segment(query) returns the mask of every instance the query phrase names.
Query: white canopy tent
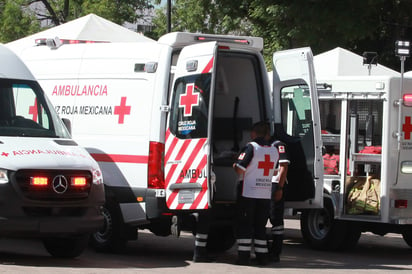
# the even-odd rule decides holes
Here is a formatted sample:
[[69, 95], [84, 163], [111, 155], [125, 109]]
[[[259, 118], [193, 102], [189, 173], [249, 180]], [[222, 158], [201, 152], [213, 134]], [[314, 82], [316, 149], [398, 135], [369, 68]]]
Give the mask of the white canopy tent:
[[35, 40], [43, 38], [53, 38], [58, 37], [59, 39], [76, 40], [102, 41], [109, 42], [155, 42], [155, 41], [141, 34], [137, 33], [94, 14], [90, 14], [60, 25], [14, 41], [7, 44], [7, 46], [17, 52], [25, 48], [35, 46]]
[[[325, 79], [338, 76], [369, 76], [368, 65], [363, 65], [363, 57], [343, 48], [338, 47], [334, 49], [314, 56], [314, 64], [316, 76], [317, 79]], [[370, 75], [377, 76], [400, 76], [400, 73], [384, 66], [379, 64], [373, 65], [371, 67]]]

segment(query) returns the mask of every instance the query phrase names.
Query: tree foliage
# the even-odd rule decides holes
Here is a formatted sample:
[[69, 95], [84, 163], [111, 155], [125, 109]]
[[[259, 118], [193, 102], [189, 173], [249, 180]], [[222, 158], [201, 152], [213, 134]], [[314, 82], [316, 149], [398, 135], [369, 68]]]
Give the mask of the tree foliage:
[[15, 0], [16, 1], [0, 0], [0, 42], [6, 42], [11, 41], [20, 37], [24, 37], [28, 33], [34, 33], [40, 29], [40, 25], [35, 19], [35, 14], [21, 9], [21, 5], [23, 1]]
[[394, 44], [396, 40], [409, 38], [411, 34], [412, 19], [408, 13], [412, 10], [412, 1], [382, 0], [347, 0], [343, 1], [323, 0], [300, 1], [286, 0], [271, 1], [267, 0], [252, 0], [248, 16], [253, 24], [254, 34], [265, 37], [267, 53], [280, 49], [291, 48], [305, 46], [310, 46], [315, 54], [337, 47], [342, 47], [361, 55], [365, 51], [376, 51], [379, 55], [379, 62], [395, 69], [399, 68], [399, 60], [394, 55]]
[[113, 22], [120, 24], [127, 22], [134, 23], [141, 16], [139, 12], [147, 8], [152, 8], [151, 1], [147, 0], [0, 0], [0, 24], [1, 28], [0, 39], [1, 42], [7, 42], [12, 41], [33, 33], [39, 30], [40, 26], [47, 27], [59, 25], [66, 22], [88, 14], [93, 13]]
[[[177, 1], [173, 1], [171, 16], [172, 26], [172, 31], [183, 31], [207, 33], [218, 33], [223, 34], [225, 33], [240, 34], [250, 33], [250, 24], [247, 23], [247, 19], [244, 15], [245, 8], [242, 1], [234, 1], [228, 0], [224, 1], [196, 0], [181, 0]], [[154, 31], [156, 36], [159, 37], [167, 32], [167, 24], [166, 7], [164, 6], [159, 9], [157, 9], [153, 21], [154, 26], [156, 27]]]
[[[310, 46], [315, 54], [338, 47], [343, 47], [361, 55], [364, 51], [376, 51], [379, 55], [379, 62], [395, 69], [399, 68], [399, 60], [394, 55], [394, 44], [396, 40], [403, 39], [408, 40], [412, 33], [412, 20], [411, 16], [412, 6], [412, 0], [344, 0], [340, 1], [330, 0], [241, 0], [237, 1], [229, 0], [199, 1], [191, 0], [174, 1], [172, 16], [172, 30], [205, 32], [206, 33], [229, 33], [247, 35], [254, 35], [263, 37], [265, 42], [265, 55], [268, 63], [272, 52], [282, 49]], [[164, 22], [165, 18], [158, 10], [156, 19], [158, 23]], [[165, 33], [165, 22], [157, 29], [158, 35]]]
[[[338, 47], [343, 47], [361, 55], [364, 51], [376, 51], [379, 55], [379, 62], [395, 69], [399, 69], [399, 59], [394, 56], [394, 41], [399, 40], [409, 40], [412, 34], [412, 0], [304, 0], [190, 0], [173, 0], [172, 5], [172, 31], [179, 31], [262, 36], [265, 42], [264, 54], [269, 64], [271, 53], [281, 49], [310, 46], [315, 54]], [[0, 0], [0, 42], [6, 42], [20, 38], [36, 31], [45, 26], [44, 21], [49, 23], [45, 25], [57, 25], [90, 13], [94, 13], [119, 24], [126, 22], [136, 22], [140, 11], [165, 1], [157, 0]], [[166, 33], [167, 29], [165, 6], [160, 6], [153, 19], [154, 31], [149, 35], [155, 39]], [[411, 69], [408, 58], [405, 69]], [[33, 4], [41, 8], [33, 9]]]

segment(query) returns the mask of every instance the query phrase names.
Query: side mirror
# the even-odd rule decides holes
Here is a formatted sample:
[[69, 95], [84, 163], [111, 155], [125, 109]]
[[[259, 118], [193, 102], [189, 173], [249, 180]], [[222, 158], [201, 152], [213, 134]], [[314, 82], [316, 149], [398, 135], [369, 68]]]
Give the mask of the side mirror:
[[65, 126], [71, 135], [72, 132], [71, 129], [71, 122], [70, 120], [66, 118], [62, 118], [62, 120]]

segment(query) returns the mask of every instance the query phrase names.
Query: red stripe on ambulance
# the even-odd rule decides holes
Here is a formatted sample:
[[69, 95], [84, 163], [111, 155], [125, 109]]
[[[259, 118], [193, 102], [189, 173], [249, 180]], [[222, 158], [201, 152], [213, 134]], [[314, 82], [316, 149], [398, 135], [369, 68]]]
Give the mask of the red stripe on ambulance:
[[[202, 188], [201, 190], [197, 195], [195, 199], [191, 205], [189, 204], [179, 203], [176, 208], [177, 209], [197, 209], [198, 206], [202, 200], [202, 199], [204, 195], [207, 190], [207, 179], [206, 176], [202, 184]], [[200, 172], [204, 169], [207, 163], [207, 158], [205, 154], [196, 169], [196, 170]], [[196, 176], [190, 179], [189, 183], [196, 183], [199, 178]], [[207, 207], [207, 202], [206, 205]]]
[[123, 163], [130, 163], [147, 164], [148, 162], [148, 156], [140, 155], [131, 155], [111, 154], [102, 154], [92, 153], [91, 156], [98, 162], [102, 162]]
[[[177, 168], [173, 168], [173, 174], [169, 175], [167, 170], [167, 178], [175, 177], [180, 175], [181, 171], [188, 170], [192, 165], [194, 161], [197, 157], [206, 140], [207, 139], [200, 139], [198, 140], [191, 140], [195, 142], [197, 141], [197, 143], [190, 156], [187, 160], [182, 168], [178, 168], [178, 164], [177, 164], [173, 166]], [[173, 190], [167, 201], [167, 204], [171, 209], [172, 203], [174, 203], [177, 195], [178, 194], [178, 190]], [[182, 183], [184, 179], [185, 178], [179, 177], [178, 176], [175, 183]], [[169, 181], [166, 181], [166, 186], [168, 187], [171, 182], [171, 180], [167, 180]]]
[[[202, 189], [198, 196], [197, 196], [195, 200], [190, 208], [191, 209], [196, 209], [198, 208], [203, 209], [207, 209], [208, 207], [207, 199], [204, 199], [204, 195], [206, 194], [207, 190], [207, 179], [206, 177], [202, 185]], [[204, 202], [201, 204], [202, 200]], [[205, 202], [207, 203], [204, 203]]]
[[174, 150], [174, 149], [177, 144], [178, 140], [179, 139], [175, 138], [171, 141], [173, 142], [171, 143], [169, 148], [166, 154], [165, 155], [165, 161], [166, 163], [169, 159], [171, 155]]
[[[165, 171], [166, 175], [165, 181], [167, 187], [172, 183], [182, 183], [185, 179], [188, 180], [187, 178], [181, 176], [182, 172], [186, 171], [193, 168], [199, 158], [203, 146], [208, 139], [184, 140], [180, 140], [172, 135], [166, 135], [170, 137], [165, 141], [168, 143], [176, 143], [173, 148], [174, 152], [178, 151], [178, 154], [168, 151], [165, 154], [170, 155], [167, 159], [173, 162], [167, 166]], [[168, 196], [167, 205], [171, 208], [176, 209], [178, 205], [176, 198], [178, 194], [178, 190], [173, 190], [169, 197]], [[207, 160], [205, 155], [202, 156], [200, 162], [197, 166], [197, 170], [202, 170], [198, 168], [204, 168]], [[190, 156], [186, 159], [183, 157], [187, 151], [187, 150], [191, 150]], [[188, 182], [193, 182], [191, 177]], [[177, 163], [173, 163], [175, 160]], [[182, 205], [178, 207], [182, 207]], [[182, 162], [180, 161], [185, 160]]]
[[207, 73], [211, 71], [213, 67], [213, 64], [214, 58], [212, 57], [202, 72], [203, 73]]

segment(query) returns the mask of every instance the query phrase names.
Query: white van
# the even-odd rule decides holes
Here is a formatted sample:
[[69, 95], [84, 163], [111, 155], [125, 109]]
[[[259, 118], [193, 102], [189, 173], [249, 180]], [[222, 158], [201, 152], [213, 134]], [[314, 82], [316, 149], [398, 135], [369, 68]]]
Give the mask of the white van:
[[[126, 240], [136, 238], [136, 228], [149, 229], [157, 235], [178, 235], [180, 230], [195, 230], [194, 213], [204, 210], [212, 210], [213, 222], [207, 247], [224, 250], [231, 247], [235, 241], [232, 227], [235, 208], [237, 177], [232, 166], [238, 152], [249, 140], [252, 124], [261, 121], [270, 121], [274, 135], [275, 123], [281, 123], [280, 96], [272, 99], [262, 54], [263, 42], [262, 38], [186, 33], [169, 33], [155, 42], [125, 43], [95, 43], [84, 41], [52, 40], [42, 39], [18, 53], [30, 68], [62, 117], [73, 120], [73, 138], [87, 150], [98, 161], [103, 173], [106, 195], [106, 228], [93, 235], [94, 245], [99, 249], [115, 249], [122, 246]], [[316, 169], [313, 163], [322, 160], [320, 140], [319, 117], [314, 116], [310, 106], [317, 107], [316, 86], [314, 79], [312, 54], [309, 47], [278, 53], [274, 59], [276, 86], [285, 85], [290, 87], [307, 86], [314, 96], [301, 105], [306, 122], [304, 131], [295, 136], [284, 135], [291, 157], [288, 199], [298, 208], [322, 208], [322, 168]], [[278, 125], [277, 135], [282, 136], [283, 129]]]
[[57, 257], [77, 257], [87, 245], [90, 234], [100, 229], [103, 224], [103, 218], [100, 207], [104, 204], [104, 190], [101, 172], [97, 164], [84, 149], [80, 147], [71, 138], [69, 133], [33, 76], [20, 59], [11, 51], [4, 46], [0, 44], [0, 202], [0, 236], [15, 237], [34, 237], [42, 239], [45, 247], [50, 254]]

